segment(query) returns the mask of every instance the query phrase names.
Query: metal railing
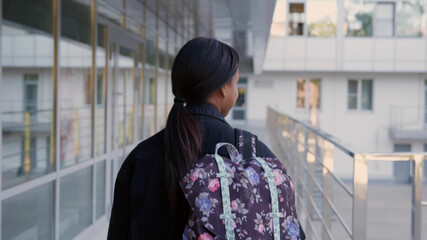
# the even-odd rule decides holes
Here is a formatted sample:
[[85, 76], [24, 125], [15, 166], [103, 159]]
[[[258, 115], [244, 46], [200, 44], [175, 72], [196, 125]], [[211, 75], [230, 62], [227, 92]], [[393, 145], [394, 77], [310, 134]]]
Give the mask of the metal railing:
[[[296, 197], [297, 210], [301, 222], [305, 228], [307, 239], [337, 239], [333, 235], [331, 222], [336, 218], [350, 239], [359, 240], [367, 240], [367, 200], [368, 178], [368, 161], [410, 161], [413, 165], [412, 196], [411, 239], [421, 240], [421, 208], [427, 206], [427, 202], [422, 200], [423, 160], [427, 159], [427, 153], [356, 153], [332, 136], [308, 124], [268, 108], [267, 129], [275, 153], [286, 162], [288, 170], [294, 182]], [[353, 161], [352, 187], [348, 185], [334, 173], [334, 153], [337, 149]], [[351, 226], [346, 222], [333, 201], [333, 180], [337, 183], [352, 200]], [[320, 232], [319, 226], [314, 224], [320, 220]], [[320, 182], [315, 178], [320, 175]], [[316, 199], [316, 192], [319, 197]]]

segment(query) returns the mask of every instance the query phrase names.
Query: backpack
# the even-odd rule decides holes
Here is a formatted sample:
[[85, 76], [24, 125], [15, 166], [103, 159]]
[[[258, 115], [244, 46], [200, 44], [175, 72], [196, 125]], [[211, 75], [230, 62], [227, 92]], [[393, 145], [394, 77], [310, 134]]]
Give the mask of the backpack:
[[[239, 152], [234, 145], [227, 143], [218, 143], [214, 154], [207, 154], [200, 158], [197, 163], [193, 164], [190, 170], [180, 182], [180, 186], [191, 208], [191, 212], [183, 234], [183, 239], [196, 239], [201, 240], [224, 239], [230, 240], [239, 239], [272, 239], [276, 240], [283, 239], [300, 240], [299, 222], [296, 214], [294, 188], [291, 180], [283, 164], [276, 158], [261, 158], [256, 156], [256, 147], [257, 137], [243, 130], [238, 130]], [[229, 158], [220, 156], [218, 152], [223, 146], [227, 149]]]

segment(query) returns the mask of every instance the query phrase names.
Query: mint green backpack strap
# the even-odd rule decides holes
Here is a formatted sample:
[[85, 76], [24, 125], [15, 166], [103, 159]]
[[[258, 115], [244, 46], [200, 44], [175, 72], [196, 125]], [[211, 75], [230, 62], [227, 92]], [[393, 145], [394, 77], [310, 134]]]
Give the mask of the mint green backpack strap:
[[271, 169], [265, 161], [265, 160], [259, 157], [255, 158], [261, 165], [264, 171], [264, 176], [265, 176], [268, 183], [270, 192], [271, 200], [272, 211], [269, 216], [273, 219], [273, 232], [274, 240], [280, 240], [280, 218], [284, 218], [284, 214], [280, 212], [279, 211], [278, 194], [275, 182], [275, 176]]
[[232, 160], [237, 161], [240, 155], [237, 150], [232, 144], [226, 143], [217, 143], [216, 148], [215, 154], [214, 156], [218, 166], [219, 172], [216, 176], [220, 179], [221, 192], [222, 196], [223, 213], [220, 215], [220, 219], [224, 219], [225, 223], [226, 233], [226, 240], [235, 240], [234, 228], [233, 219], [237, 216], [230, 210], [232, 209], [231, 204], [229, 189], [229, 180], [232, 176], [232, 174], [228, 173], [224, 162], [222, 158], [218, 153], [218, 149], [223, 146], [226, 146]]

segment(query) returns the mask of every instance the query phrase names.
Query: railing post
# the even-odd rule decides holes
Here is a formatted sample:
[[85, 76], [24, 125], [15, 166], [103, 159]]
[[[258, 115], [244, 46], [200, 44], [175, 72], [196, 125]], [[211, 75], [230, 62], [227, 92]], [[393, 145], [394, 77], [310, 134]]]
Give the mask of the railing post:
[[[310, 173], [313, 177], [314, 175], [314, 169], [315, 157], [313, 153], [315, 152], [315, 145], [316, 143], [313, 132], [305, 128], [305, 163], [307, 164], [306, 183], [307, 190], [306, 196], [307, 216], [312, 223], [313, 221], [313, 216], [315, 216], [314, 206], [310, 200], [310, 194], [313, 199], [313, 203], [314, 201], [314, 183], [312, 179], [311, 179], [309, 175]], [[312, 234], [312, 229], [310, 229], [314, 226], [310, 226], [309, 229], [307, 236], [307, 239], [313, 239]]]
[[421, 204], [422, 198], [422, 192], [423, 170], [423, 165], [424, 155], [420, 154], [415, 154], [414, 157], [413, 177], [412, 186], [412, 205], [411, 228], [411, 232], [412, 240], [421, 240], [421, 236], [422, 226], [421, 228], [422, 214]]
[[368, 167], [368, 161], [363, 155], [359, 154], [354, 154], [354, 165], [353, 188], [353, 194], [354, 192], [353, 201], [353, 209], [352, 230], [353, 240], [367, 240], [367, 201]]
[[[334, 169], [334, 162], [333, 153], [334, 145], [327, 140], [323, 140], [323, 163], [324, 167], [322, 172], [323, 174], [323, 195], [328, 197], [329, 199], [333, 200], [333, 181], [332, 176]], [[327, 229], [330, 231], [331, 229], [332, 211], [328, 203], [323, 196], [322, 206], [323, 220]], [[322, 239], [329, 239], [329, 237], [325, 229], [324, 229], [322, 233]]]

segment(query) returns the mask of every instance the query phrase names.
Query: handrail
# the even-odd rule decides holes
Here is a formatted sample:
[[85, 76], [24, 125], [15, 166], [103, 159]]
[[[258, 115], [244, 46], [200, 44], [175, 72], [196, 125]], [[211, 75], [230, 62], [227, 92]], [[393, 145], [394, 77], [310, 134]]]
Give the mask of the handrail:
[[[313, 224], [317, 220], [321, 222], [321, 239], [335, 239], [331, 226], [332, 216], [336, 216], [339, 223], [353, 240], [367, 240], [367, 205], [368, 161], [385, 161], [389, 162], [400, 161], [409, 161], [413, 163], [412, 200], [412, 214], [411, 231], [412, 239], [421, 240], [421, 207], [427, 207], [427, 201], [422, 201], [423, 160], [427, 160], [427, 153], [423, 152], [419, 153], [410, 152], [402, 153], [365, 153], [353, 150], [331, 135], [315, 127], [287, 115], [268, 108], [267, 129], [276, 152], [283, 154], [282, 158], [288, 162], [289, 172], [294, 182], [298, 214], [306, 218], [307, 239], [319, 239], [318, 230]], [[334, 174], [334, 160], [333, 153], [336, 148], [352, 159], [354, 165], [353, 172], [353, 192], [348, 188], [341, 179]], [[351, 229], [332, 201], [333, 190], [332, 185], [334, 180], [351, 197], [353, 204]], [[318, 181], [315, 170], [322, 170], [322, 180]], [[321, 206], [315, 198], [314, 192], [320, 192]], [[319, 219], [312, 219], [316, 214]]]

